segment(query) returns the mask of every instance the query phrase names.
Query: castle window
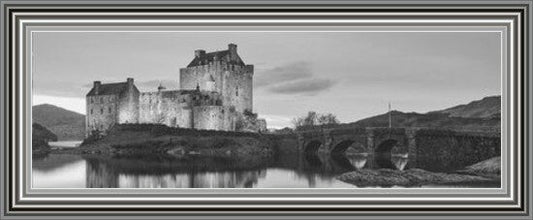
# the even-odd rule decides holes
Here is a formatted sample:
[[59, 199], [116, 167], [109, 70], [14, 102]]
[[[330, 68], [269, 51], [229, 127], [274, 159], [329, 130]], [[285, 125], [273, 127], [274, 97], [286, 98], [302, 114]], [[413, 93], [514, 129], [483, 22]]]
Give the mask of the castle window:
[[100, 97], [100, 102], [103, 103], [104, 101], [103, 102], [103, 97]]
[[236, 96], [240, 95], [238, 93], [238, 87], [236, 87]]
[[92, 97], [89, 99], [91, 100], [91, 104], [95, 103], [94, 102], [94, 98]]
[[110, 113], [111, 113], [112, 110], [110, 106], [108, 109], [109, 114]]
[[90, 112], [90, 114], [93, 114], [93, 109], [91, 109]]
[[103, 108], [99, 109], [101, 110], [100, 113], [101, 114], [103, 114]]

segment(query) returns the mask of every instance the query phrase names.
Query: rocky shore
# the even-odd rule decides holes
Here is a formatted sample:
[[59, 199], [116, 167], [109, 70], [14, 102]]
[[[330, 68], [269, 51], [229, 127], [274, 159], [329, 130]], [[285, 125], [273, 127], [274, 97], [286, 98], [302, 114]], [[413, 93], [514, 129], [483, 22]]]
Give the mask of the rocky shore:
[[463, 174], [475, 175], [482, 176], [490, 178], [500, 178], [501, 174], [501, 157], [494, 157], [487, 160], [477, 163], [473, 165], [469, 166], [462, 170], [458, 170], [457, 172]]
[[381, 169], [373, 170], [365, 169], [344, 173], [337, 177], [340, 180], [360, 187], [379, 186], [390, 187], [394, 186], [413, 187], [424, 185], [431, 185], [435, 184], [440, 185], [480, 184], [498, 184], [500, 181], [500, 160], [498, 156], [485, 161], [469, 166], [462, 170], [451, 173], [435, 173], [420, 169], [397, 170], [385, 169]]

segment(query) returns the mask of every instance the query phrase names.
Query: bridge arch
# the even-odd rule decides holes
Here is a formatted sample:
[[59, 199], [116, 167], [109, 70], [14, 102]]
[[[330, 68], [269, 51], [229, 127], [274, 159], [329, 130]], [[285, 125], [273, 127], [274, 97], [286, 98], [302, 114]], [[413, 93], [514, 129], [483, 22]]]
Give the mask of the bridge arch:
[[392, 152], [392, 149], [398, 145], [399, 141], [394, 139], [389, 139], [382, 141], [375, 149], [375, 151], [374, 151], [377, 155], [390, 157]]
[[322, 142], [318, 140], [312, 140], [305, 144], [304, 149], [304, 153], [307, 154], [314, 154], [318, 153], [318, 151], [322, 144]]
[[358, 153], [366, 153], [366, 149], [364, 145], [356, 141], [351, 139], [349, 139], [341, 141], [334, 145], [331, 151], [331, 154], [345, 154], [349, 148], [350, 148], [354, 149], [352, 150]]

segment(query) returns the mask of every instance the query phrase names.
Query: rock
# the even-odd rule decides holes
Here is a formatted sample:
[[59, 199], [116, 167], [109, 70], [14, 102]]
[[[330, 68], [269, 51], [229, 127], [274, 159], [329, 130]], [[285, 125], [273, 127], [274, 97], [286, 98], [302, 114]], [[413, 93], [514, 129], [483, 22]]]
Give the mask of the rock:
[[476, 175], [495, 178], [500, 177], [501, 173], [501, 157], [494, 157], [487, 160], [468, 166], [465, 169], [457, 171], [457, 173], [465, 174]]
[[417, 186], [427, 184], [448, 184], [471, 183], [494, 182], [494, 179], [478, 176], [459, 174], [435, 173], [419, 169], [412, 169], [403, 171], [387, 169], [381, 169], [375, 170], [364, 169], [345, 173], [337, 177], [339, 180], [362, 187], [371, 186], [383, 186], [387, 187], [394, 186]]

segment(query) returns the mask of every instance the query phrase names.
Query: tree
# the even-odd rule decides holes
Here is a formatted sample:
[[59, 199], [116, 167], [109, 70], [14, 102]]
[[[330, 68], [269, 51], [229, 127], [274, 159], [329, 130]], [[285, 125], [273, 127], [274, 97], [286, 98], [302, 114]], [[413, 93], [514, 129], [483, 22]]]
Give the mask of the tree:
[[304, 121], [303, 117], [295, 117], [297, 118], [293, 118], [292, 121], [293, 124], [296, 129], [300, 127], [304, 126]]
[[329, 124], [338, 124], [339, 122], [335, 115], [331, 113], [323, 114], [319, 114], [313, 111], [309, 111], [307, 115], [308, 116], [294, 118], [292, 121], [293, 124], [296, 129], [306, 126], [326, 125]]
[[330, 113], [326, 113], [328, 114], [323, 114], [318, 117], [318, 124], [321, 125], [336, 124], [340, 123], [339, 122], [335, 115], [334, 115]]
[[258, 116], [257, 113], [254, 113], [247, 109], [245, 111], [244, 109], [243, 115], [249, 119], [252, 120], [256, 120]]
[[318, 117], [319, 117], [317, 113], [313, 111], [309, 111], [307, 115], [304, 119], [304, 125], [307, 126], [313, 126], [317, 124], [318, 122]]

